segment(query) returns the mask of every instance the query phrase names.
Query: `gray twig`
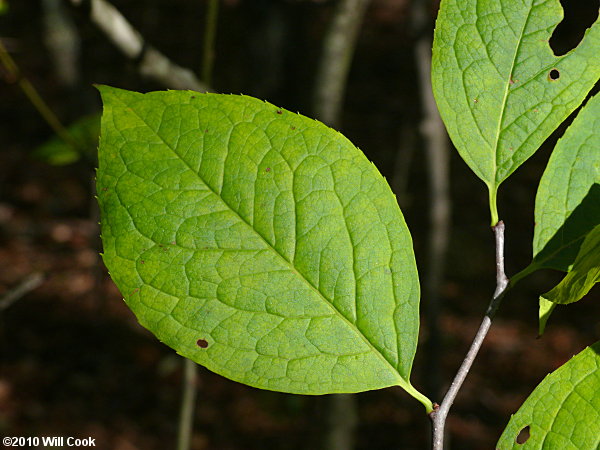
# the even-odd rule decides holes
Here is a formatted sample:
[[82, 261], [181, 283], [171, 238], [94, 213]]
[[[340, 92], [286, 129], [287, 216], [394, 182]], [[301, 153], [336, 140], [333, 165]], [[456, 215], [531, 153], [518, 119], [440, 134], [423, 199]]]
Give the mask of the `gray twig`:
[[327, 450], [348, 450], [354, 448], [354, 438], [355, 429], [358, 423], [358, 417], [356, 397], [351, 394], [336, 394], [330, 397], [328, 416], [329, 427], [327, 431], [326, 446]]
[[196, 398], [197, 386], [197, 376], [196, 363], [190, 359], [184, 358], [184, 371], [182, 397], [179, 422], [177, 450], [189, 450], [193, 428], [193, 421]]
[[32, 273], [22, 280], [20, 284], [7, 292], [0, 300], [0, 312], [6, 309], [29, 292], [39, 287], [44, 280], [44, 276], [40, 273]]
[[340, 0], [337, 4], [331, 24], [324, 39], [324, 43], [316, 79], [313, 110], [316, 117], [323, 122], [331, 126], [337, 126], [346, 85], [347, 78], [358, 35], [369, 0]]
[[453, 380], [441, 404], [435, 407], [434, 411], [429, 414], [432, 421], [433, 450], [443, 450], [444, 442], [444, 433], [445, 423], [450, 409], [458, 393], [489, 330], [492, 320], [507, 289], [509, 281], [505, 274], [504, 265], [504, 235], [505, 227], [503, 222], [501, 220], [492, 228], [494, 232], [496, 245], [496, 288], [492, 299], [489, 305], [484, 318], [477, 332], [469, 350]]
[[139, 69], [141, 74], [160, 83], [169, 88], [176, 89], [189, 89], [204, 92], [212, 90], [198, 79], [191, 70], [177, 65], [163, 54], [149, 44], [143, 37], [112, 4], [105, 0], [70, 0], [73, 5], [78, 6], [90, 2], [90, 19], [97, 27], [101, 29], [116, 47], [128, 58], [139, 62]]
[[66, 87], [73, 88], [79, 80], [80, 74], [78, 62], [79, 62], [81, 40], [73, 21], [68, 13], [65, 3], [61, 0], [43, 0], [42, 5], [44, 12], [44, 41], [51, 55], [55, 72], [60, 83]]

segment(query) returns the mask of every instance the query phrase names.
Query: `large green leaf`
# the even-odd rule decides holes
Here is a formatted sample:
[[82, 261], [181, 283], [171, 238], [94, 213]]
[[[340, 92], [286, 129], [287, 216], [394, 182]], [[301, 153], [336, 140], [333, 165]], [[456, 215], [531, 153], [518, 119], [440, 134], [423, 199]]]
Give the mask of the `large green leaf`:
[[543, 298], [558, 304], [566, 304], [578, 301], [586, 295], [589, 291], [600, 279], [600, 225], [597, 225], [586, 237], [575, 260], [572, 268], [562, 281], [555, 288], [543, 295]]
[[489, 187], [492, 222], [497, 222], [496, 197], [498, 185], [538, 149], [541, 144], [574, 109], [578, 107], [600, 76], [600, 26], [597, 20], [588, 31], [579, 46], [563, 56], [555, 56], [548, 43], [551, 34], [562, 18], [562, 9], [559, 0], [442, 0], [438, 17], [433, 47], [432, 76], [433, 89], [442, 118], [457, 149], [470, 167]]
[[[497, 444], [498, 450], [517, 449], [529, 450], [538, 449], [590, 450], [600, 448], [600, 366], [600, 341], [580, 353], [543, 380], [512, 418]], [[525, 443], [519, 444], [516, 439], [520, 431], [529, 426], [530, 437]]]
[[600, 222], [600, 95], [595, 95], [584, 107], [559, 141], [551, 156], [538, 188], [535, 206], [535, 225], [533, 245], [533, 262], [528, 271], [544, 268], [551, 268], [568, 271], [573, 263], [585, 236]]
[[100, 86], [104, 104], [97, 185], [100, 206], [105, 265], [141, 324], [179, 353], [224, 376], [259, 388], [303, 394], [354, 392], [399, 385], [430, 409], [432, 403], [410, 385], [409, 378], [417, 341], [419, 287], [410, 234], [388, 184], [363, 154], [340, 134], [318, 122], [249, 97], [174, 91], [141, 94]]

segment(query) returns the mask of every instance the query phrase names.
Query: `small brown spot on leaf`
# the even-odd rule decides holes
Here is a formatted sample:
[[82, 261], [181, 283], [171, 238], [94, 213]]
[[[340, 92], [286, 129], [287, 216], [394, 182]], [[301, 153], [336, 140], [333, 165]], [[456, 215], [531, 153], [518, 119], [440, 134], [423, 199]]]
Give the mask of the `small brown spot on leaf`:
[[555, 81], [559, 79], [560, 77], [560, 71], [557, 69], [551, 69], [548, 75], [548, 79], [551, 81]]
[[473, 100], [474, 103], [478, 103], [478, 99], [476, 98], [474, 99]]
[[268, 166], [265, 170], [266, 172], [270, 172], [271, 170], [270, 166], [269, 168]]
[[141, 265], [145, 264], [145, 260], [140, 260], [140, 264], [143, 264]]
[[295, 130], [297, 128], [295, 126], [291, 126], [291, 130]]
[[509, 80], [509, 84], [511, 85], [515, 84], [515, 82], [512, 78]]
[[195, 96], [191, 96], [191, 99], [195, 99], [196, 97]]
[[203, 348], [207, 348], [209, 344], [208, 345], [208, 341], [205, 339], [198, 339], [197, 342], [196, 342], [199, 347], [205, 349]]
[[135, 288], [132, 292], [131, 295], [136, 294], [138, 292], [139, 292], [140, 289], [139, 288]]
[[105, 192], [109, 189], [107, 187], [103, 187], [101, 190], [104, 192]]
[[277, 110], [276, 113], [280, 115], [282, 114], [282, 110]]
[[528, 425], [521, 429], [521, 430], [516, 438], [516, 443], [520, 445], [525, 443], [530, 437], [530, 426]]
[[208, 129], [206, 129], [205, 128], [204, 133], [208, 133]]

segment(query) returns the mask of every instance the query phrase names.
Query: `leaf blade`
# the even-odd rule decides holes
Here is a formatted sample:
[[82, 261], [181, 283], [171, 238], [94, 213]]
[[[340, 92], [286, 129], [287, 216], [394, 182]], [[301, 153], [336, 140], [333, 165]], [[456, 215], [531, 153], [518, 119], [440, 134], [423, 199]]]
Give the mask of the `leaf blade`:
[[[596, 448], [600, 443], [600, 397], [596, 394], [600, 388], [600, 341], [584, 350], [544, 379], [535, 389], [516, 414], [512, 416], [497, 445], [499, 450], [515, 449], [520, 448], [526, 449], [559, 448], [571, 449]], [[523, 444], [517, 444], [515, 440], [521, 430], [526, 426], [530, 426], [530, 438]]]
[[567, 304], [579, 301], [583, 298], [600, 279], [600, 223], [587, 235], [573, 264], [572, 268], [558, 285], [542, 296], [546, 300], [550, 301], [556, 304]]
[[[354, 392], [399, 384], [429, 407], [430, 402], [415, 390], [408, 381], [418, 333], [418, 283], [409, 233], [389, 187], [364, 155], [339, 134], [314, 121], [248, 97], [173, 91], [141, 95], [101, 86], [104, 105], [98, 186], [106, 266], [141, 323], [178, 351], [221, 375], [261, 388], [300, 393]], [[196, 340], [206, 339], [209, 348], [199, 350]], [[129, 234], [131, 242], [125, 242], [123, 230]]]
[[[492, 215], [496, 216], [495, 198], [498, 186], [527, 159], [531, 156], [550, 134], [583, 100], [600, 76], [600, 57], [597, 49], [600, 45], [600, 27], [597, 20], [587, 32], [578, 47], [563, 56], [555, 56], [548, 43], [551, 33], [563, 17], [559, 0], [518, 2], [475, 0], [461, 2], [442, 0], [434, 37], [432, 67], [432, 86], [439, 110], [454, 144], [464, 160], [489, 189]], [[550, 75], [554, 69], [560, 78], [553, 82]]]
[[537, 268], [551, 268], [568, 272], [585, 237], [600, 221], [600, 151], [600, 96], [595, 94], [581, 110], [562, 138], [558, 142], [550, 158], [540, 182], [536, 196], [535, 209], [535, 223], [533, 246], [533, 265]]

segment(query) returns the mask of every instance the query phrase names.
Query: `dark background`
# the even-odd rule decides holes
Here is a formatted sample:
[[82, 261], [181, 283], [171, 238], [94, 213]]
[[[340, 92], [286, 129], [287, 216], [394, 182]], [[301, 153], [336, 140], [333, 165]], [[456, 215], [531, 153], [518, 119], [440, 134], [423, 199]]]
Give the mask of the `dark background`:
[[[0, 313], [0, 436], [92, 436], [100, 449], [162, 449], [174, 447], [182, 381], [182, 359], [139, 326], [106, 273], [98, 255], [100, 247], [93, 183], [93, 162], [86, 160], [58, 168], [32, 157], [33, 150], [52, 136], [52, 132], [7, 73], [0, 69], [0, 297], [33, 272], [43, 273], [43, 284]], [[373, 0], [365, 18], [350, 73], [340, 130], [373, 160], [397, 191], [401, 208], [412, 232], [422, 281], [427, 269], [428, 209], [427, 167], [419, 130], [421, 110], [415, 63], [410, 0]], [[556, 311], [543, 338], [537, 339], [537, 298], [562, 277], [550, 271], [533, 274], [508, 295], [448, 420], [450, 442], [455, 449], [492, 449], [510, 417], [543, 377], [599, 338], [597, 288], [582, 302]], [[217, 91], [252, 95], [310, 116], [310, 101], [321, 42], [335, 4], [331, 1], [228, 0], [221, 2], [217, 36], [214, 87]], [[446, 388], [475, 333], [495, 286], [494, 245], [490, 229], [486, 189], [452, 149], [451, 168], [452, 223], [445, 279], [441, 288], [442, 312], [440, 323], [442, 358], [434, 367], [423, 367], [423, 347], [417, 352], [412, 381], [419, 389], [426, 373], [437, 370]], [[296, 396], [257, 390], [233, 382], [200, 368], [193, 449], [320, 449], [327, 426], [327, 397]], [[141, 91], [165, 89], [142, 78], [136, 69], [81, 12], [67, 8], [81, 40], [80, 81], [71, 87], [62, 86], [44, 42], [42, 1], [10, 0], [8, 13], [0, 17], [0, 36], [26, 77], [32, 82], [65, 124], [102, 107], [93, 82]], [[114, 0], [115, 4], [151, 43], [181, 65], [200, 71], [206, 2], [187, 0]], [[400, 390], [388, 389], [356, 395], [359, 417], [355, 440], [357, 449], [428, 449], [429, 423], [421, 405]], [[506, 263], [509, 277], [530, 263], [535, 188], [561, 129], [499, 189], [499, 211], [507, 226]], [[566, 19], [552, 36], [551, 45], [560, 54], [575, 46], [598, 13], [598, 1], [565, 1]], [[422, 343], [428, 336], [427, 323], [422, 324]], [[432, 24], [438, 4], [431, 3]]]

